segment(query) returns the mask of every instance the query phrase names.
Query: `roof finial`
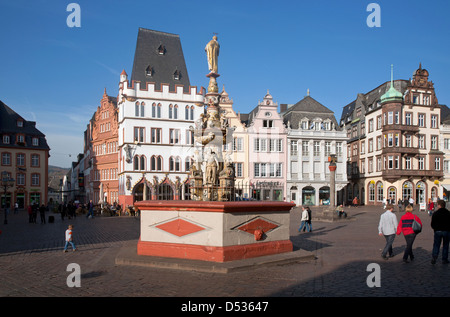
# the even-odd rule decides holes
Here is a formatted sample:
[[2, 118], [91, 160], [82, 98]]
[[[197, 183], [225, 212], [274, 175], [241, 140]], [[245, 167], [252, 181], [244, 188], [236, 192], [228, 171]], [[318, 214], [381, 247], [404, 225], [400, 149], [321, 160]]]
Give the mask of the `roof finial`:
[[391, 87], [393, 87], [393, 64], [391, 64]]
[[310, 96], [310, 89], [308, 87], [307, 92], [307, 96]]

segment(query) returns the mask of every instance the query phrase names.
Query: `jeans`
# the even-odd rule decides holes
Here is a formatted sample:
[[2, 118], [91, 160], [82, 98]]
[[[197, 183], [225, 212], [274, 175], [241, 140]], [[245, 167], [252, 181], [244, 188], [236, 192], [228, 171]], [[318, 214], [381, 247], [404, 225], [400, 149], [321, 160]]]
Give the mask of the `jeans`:
[[71, 241], [66, 241], [64, 249], [65, 252], [67, 249], [69, 244], [71, 244], [71, 245], [74, 251], [76, 248], [73, 242]]
[[301, 221], [301, 224], [299, 230], [298, 228], [299, 233], [303, 228], [304, 226], [308, 232], [311, 232], [312, 228], [311, 224], [307, 221]]
[[434, 234], [434, 240], [432, 254], [433, 259], [437, 259], [439, 252], [441, 241], [443, 242], [442, 260], [448, 260], [449, 242], [450, 236], [450, 232], [448, 231], [435, 231]]
[[406, 241], [406, 248], [404, 252], [403, 259], [403, 260], [407, 260], [409, 256], [412, 261], [414, 258], [414, 256], [412, 250], [412, 246], [416, 236], [417, 235], [413, 233], [413, 234], [406, 235], [404, 236]]
[[393, 251], [392, 246], [395, 238], [395, 234], [391, 234], [393, 235], [384, 235], [384, 236], [386, 240], [386, 244], [382, 252], [382, 256], [385, 257], [388, 253], [390, 257], [391, 256], [393, 255]]

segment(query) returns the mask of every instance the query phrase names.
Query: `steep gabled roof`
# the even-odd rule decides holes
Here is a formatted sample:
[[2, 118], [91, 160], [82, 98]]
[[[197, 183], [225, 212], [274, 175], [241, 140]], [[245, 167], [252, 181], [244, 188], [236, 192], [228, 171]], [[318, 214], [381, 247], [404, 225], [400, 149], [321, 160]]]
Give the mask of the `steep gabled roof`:
[[[36, 122], [32, 121], [27, 121], [8, 106], [0, 100], [0, 135], [10, 135], [11, 140], [10, 144], [3, 145], [0, 138], [0, 145], [10, 147], [24, 147], [21, 145], [16, 144], [15, 139], [17, 134], [21, 134], [25, 135], [25, 142], [29, 147], [32, 143], [32, 137], [39, 139], [39, 146], [33, 146], [33, 148], [38, 149], [42, 149], [49, 150], [49, 147], [45, 138], [44, 134], [36, 128]], [[23, 121], [23, 127], [17, 127], [17, 121]]]
[[[175, 85], [184, 85], [184, 92], [189, 90], [190, 83], [180, 40], [179, 35], [167, 33], [141, 28], [139, 28], [135, 53], [132, 72], [131, 81], [137, 81], [141, 82], [141, 88], [146, 88], [146, 82], [152, 82], [156, 84], [156, 89], [161, 89], [161, 84], [169, 84], [171, 92], [175, 90]], [[179, 80], [175, 79], [176, 72], [179, 76]]]
[[308, 95], [304, 98], [292, 106], [288, 108], [286, 112], [282, 116], [286, 125], [288, 121], [292, 129], [298, 129], [300, 125], [301, 120], [306, 117], [311, 120], [317, 118], [324, 120], [328, 119], [333, 123], [335, 128], [339, 129], [334, 114], [335, 113]]

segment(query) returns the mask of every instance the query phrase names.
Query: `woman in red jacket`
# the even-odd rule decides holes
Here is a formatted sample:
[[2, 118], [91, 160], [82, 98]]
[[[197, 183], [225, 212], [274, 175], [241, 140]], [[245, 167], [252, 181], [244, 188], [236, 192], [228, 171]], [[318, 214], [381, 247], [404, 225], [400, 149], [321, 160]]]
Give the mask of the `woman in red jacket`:
[[405, 214], [401, 218], [398, 225], [397, 230], [397, 235], [403, 234], [405, 238], [407, 246], [404, 252], [403, 258], [403, 262], [408, 263], [408, 255], [411, 261], [414, 257], [412, 250], [412, 246], [416, 236], [412, 228], [412, 224], [414, 219], [422, 225], [420, 218], [412, 213], [414, 208], [409, 204], [405, 209]]

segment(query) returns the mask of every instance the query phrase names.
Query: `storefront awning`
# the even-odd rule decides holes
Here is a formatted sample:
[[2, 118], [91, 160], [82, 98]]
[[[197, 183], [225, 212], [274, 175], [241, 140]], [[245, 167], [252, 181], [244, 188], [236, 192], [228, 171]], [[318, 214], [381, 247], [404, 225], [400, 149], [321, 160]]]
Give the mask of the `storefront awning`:
[[450, 191], [450, 184], [441, 184], [441, 185], [446, 191]]

